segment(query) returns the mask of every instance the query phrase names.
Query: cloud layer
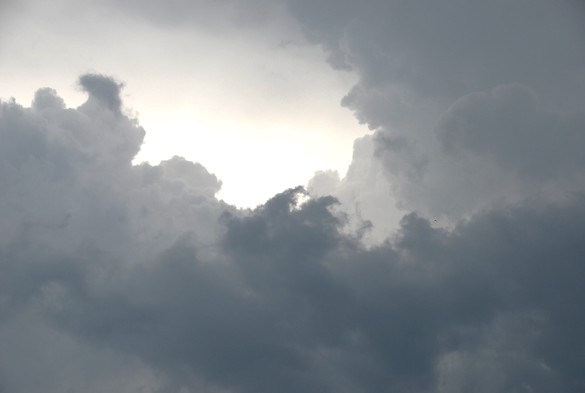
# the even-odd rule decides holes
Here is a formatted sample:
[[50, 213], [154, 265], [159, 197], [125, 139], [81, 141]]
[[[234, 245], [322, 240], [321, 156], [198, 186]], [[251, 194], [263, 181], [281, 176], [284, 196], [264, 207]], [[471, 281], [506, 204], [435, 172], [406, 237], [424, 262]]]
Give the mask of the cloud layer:
[[[105, 390], [132, 392], [514, 392], [581, 392], [585, 386], [584, 295], [581, 279], [584, 274], [585, 201], [581, 193], [563, 194], [563, 199], [535, 196], [478, 213], [449, 230], [438, 228], [415, 212], [403, 216], [395, 233], [385, 230], [386, 241], [367, 248], [362, 241], [363, 231], [351, 231], [346, 225], [356, 218], [342, 214], [337, 200], [330, 196], [314, 197], [303, 203], [304, 189], [294, 188], [277, 195], [255, 210], [238, 210], [214, 198], [222, 183], [200, 165], [175, 157], [156, 166], [130, 164], [144, 137], [144, 130], [123, 112], [119, 82], [92, 73], [79, 78], [89, 100], [77, 109], [68, 109], [54, 90], [39, 89], [30, 109], [10, 101], [0, 103], [0, 207], [3, 219], [0, 224], [0, 384], [5, 392], [99, 392]], [[582, 118], [576, 114], [563, 116], [548, 109], [525, 87], [513, 85], [463, 96], [450, 106], [437, 124], [436, 134], [446, 155], [482, 160], [487, 159], [526, 182], [576, 185], [583, 164], [576, 147], [581, 143]], [[407, 151], [410, 142], [380, 133], [357, 144], [353, 168], [366, 167], [390, 150]], [[372, 179], [362, 178], [359, 184], [325, 171], [313, 179], [310, 187], [324, 195], [340, 186], [364, 187]], [[523, 138], [540, 150], [517, 157]], [[548, 143], [551, 126], [560, 135], [555, 146]], [[368, 150], [372, 140], [384, 151]], [[528, 126], [534, 134], [529, 138], [523, 133]], [[539, 164], [543, 154], [549, 165]], [[416, 171], [404, 178], [413, 180]]]

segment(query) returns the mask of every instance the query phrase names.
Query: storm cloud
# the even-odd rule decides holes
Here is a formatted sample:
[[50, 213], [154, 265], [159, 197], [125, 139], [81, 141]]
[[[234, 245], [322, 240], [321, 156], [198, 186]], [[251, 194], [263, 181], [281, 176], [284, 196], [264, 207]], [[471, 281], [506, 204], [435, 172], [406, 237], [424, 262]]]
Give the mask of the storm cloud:
[[[538, 194], [552, 200], [566, 192], [583, 191], [582, 165], [579, 152], [583, 146], [585, 36], [582, 23], [585, 10], [580, 2], [516, 1], [445, 1], [437, 3], [391, 1], [339, 2], [290, 1], [286, 2], [309, 36], [328, 52], [333, 66], [351, 69], [359, 75], [359, 81], [342, 100], [342, 104], [355, 112], [358, 119], [375, 131], [355, 145], [353, 167], [337, 192], [340, 199], [356, 207], [367, 218], [381, 226], [412, 209], [429, 218], [441, 217], [443, 222], [452, 222], [503, 203], [515, 203]], [[379, 199], [388, 201], [384, 208], [363, 208], [372, 205], [380, 206]], [[376, 179], [376, 192], [371, 191], [372, 180]]]
[[[479, 213], [449, 230], [438, 228], [415, 212], [407, 214], [380, 245], [366, 247], [362, 241], [365, 232], [347, 230], [350, 219], [333, 196], [307, 198], [301, 187], [285, 190], [254, 210], [238, 210], [214, 198], [222, 183], [200, 165], [177, 157], [155, 166], [130, 164], [145, 134], [136, 119], [128, 118], [120, 104], [119, 83], [98, 74], [79, 78], [90, 98], [77, 109], [68, 109], [54, 90], [40, 88], [30, 109], [11, 101], [1, 103], [0, 132], [2, 153], [0, 160], [1, 205], [0, 286], [0, 382], [5, 392], [103, 391], [198, 392], [404, 392], [583, 391], [585, 354], [583, 300], [585, 201], [580, 193], [555, 201], [537, 198]], [[439, 132], [447, 151], [495, 155], [504, 167], [521, 169], [517, 161], [495, 143], [475, 143], [477, 136], [466, 126], [508, 107], [498, 105], [499, 96], [518, 95], [524, 110], [539, 113], [532, 95], [525, 88], [513, 88], [458, 101], [443, 118]], [[579, 173], [580, 156], [568, 154], [550, 170]], [[580, 124], [544, 113], [573, 138]], [[311, 184], [326, 191], [337, 184], [325, 181], [335, 175], [325, 172]], [[524, 115], [522, 121], [544, 124]], [[460, 114], [477, 114], [460, 120]]]
[[403, 392], [407, 393], [576, 392], [585, 391], [585, 286], [585, 193], [585, 40], [582, 4], [576, 1], [446, 1], [442, 2], [291, 0], [270, 3], [252, 1], [144, 3], [102, 4], [101, 9], [147, 20], [162, 29], [174, 26], [203, 28], [214, 32], [247, 30], [276, 31], [295, 25], [311, 42], [322, 46], [332, 67], [356, 73], [358, 81], [341, 101], [372, 133], [356, 140], [351, 164], [346, 175], [323, 169], [303, 187], [292, 185], [254, 209], [238, 209], [217, 198], [222, 182], [201, 164], [176, 156], [157, 165], [132, 163], [147, 133], [122, 100], [123, 82], [104, 74], [83, 74], [77, 84], [89, 96], [81, 106], [71, 109], [53, 88], [39, 88], [29, 108], [13, 100], [0, 101], [0, 393], [68, 392], [235, 393], [292, 392]]

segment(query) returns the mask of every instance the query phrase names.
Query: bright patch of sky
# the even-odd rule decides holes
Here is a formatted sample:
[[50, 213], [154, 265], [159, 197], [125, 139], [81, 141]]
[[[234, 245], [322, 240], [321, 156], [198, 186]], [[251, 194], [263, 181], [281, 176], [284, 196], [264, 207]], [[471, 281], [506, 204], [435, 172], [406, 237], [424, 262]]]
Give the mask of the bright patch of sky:
[[[339, 105], [341, 99], [356, 81], [356, 76], [348, 72], [331, 70], [321, 49], [306, 42], [292, 23], [275, 35], [270, 27], [234, 32], [225, 29], [215, 30], [188, 25], [171, 27], [154, 24], [143, 18], [132, 18], [89, 3], [86, 7], [67, 1], [24, 5], [11, 8], [0, 28], [0, 49], [3, 59], [0, 63], [0, 98], [14, 97], [18, 103], [28, 106], [38, 86], [54, 87], [70, 108], [80, 105], [86, 98], [75, 83], [79, 75], [89, 71], [113, 76], [125, 84], [123, 94], [124, 104], [146, 130], [145, 143], [134, 162], [148, 161], [155, 164], [176, 154], [201, 163], [224, 183], [218, 197], [238, 206], [253, 207], [286, 188], [304, 184], [316, 170], [332, 169], [344, 174], [351, 159], [353, 140], [366, 132], [349, 111]], [[74, 16], [66, 24], [60, 23], [65, 11]]]

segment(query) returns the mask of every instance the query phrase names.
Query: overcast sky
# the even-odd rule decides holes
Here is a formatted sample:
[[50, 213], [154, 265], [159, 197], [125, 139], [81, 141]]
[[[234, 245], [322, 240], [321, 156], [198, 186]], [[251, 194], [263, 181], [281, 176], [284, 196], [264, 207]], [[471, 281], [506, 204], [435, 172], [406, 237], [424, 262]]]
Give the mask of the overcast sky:
[[0, 393], [124, 392], [137, 393], [402, 392], [406, 393], [585, 392], [585, 157], [585, 6], [579, 0], [409, 1], [347, 0], [43, 1], [0, 1]]

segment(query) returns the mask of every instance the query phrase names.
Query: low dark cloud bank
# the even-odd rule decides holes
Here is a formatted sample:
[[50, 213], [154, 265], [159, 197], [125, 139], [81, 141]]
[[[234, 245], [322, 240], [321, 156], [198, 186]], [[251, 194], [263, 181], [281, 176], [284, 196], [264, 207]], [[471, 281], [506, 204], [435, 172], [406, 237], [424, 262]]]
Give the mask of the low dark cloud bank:
[[[361, 79], [342, 101], [374, 132], [356, 142], [349, 174], [341, 180], [335, 172], [319, 172], [309, 183], [308, 194], [300, 187], [282, 192], [254, 210], [239, 210], [215, 198], [222, 182], [201, 165], [176, 157], [156, 165], [131, 165], [146, 133], [124, 110], [120, 95], [122, 84], [104, 75], [87, 74], [78, 80], [89, 99], [77, 109], [69, 109], [53, 89], [39, 89], [29, 109], [13, 101], [0, 102], [0, 392], [66, 392], [406, 392], [410, 393], [585, 392], [585, 286], [585, 203], [583, 151], [585, 147], [585, 62], [582, 6], [576, 2], [512, 1], [475, 2], [315, 1], [288, 0], [284, 3], [312, 41], [322, 44], [335, 67], [353, 69]], [[377, 242], [364, 243], [374, 233]]]

